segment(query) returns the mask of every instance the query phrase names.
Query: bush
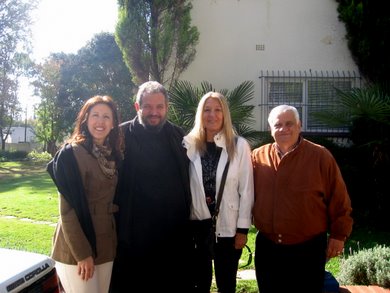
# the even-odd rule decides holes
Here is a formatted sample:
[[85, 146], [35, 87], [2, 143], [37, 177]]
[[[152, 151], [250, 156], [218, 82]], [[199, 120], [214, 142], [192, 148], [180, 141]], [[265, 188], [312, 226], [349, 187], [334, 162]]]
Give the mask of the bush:
[[364, 249], [355, 254], [351, 255], [340, 263], [340, 273], [338, 277], [340, 284], [347, 285], [377, 285], [384, 288], [390, 288], [390, 247], [380, 245], [370, 249]]
[[52, 156], [47, 152], [38, 152], [35, 150], [34, 150], [29, 153], [28, 152], [27, 158], [32, 161], [40, 163], [42, 162], [43, 163], [49, 162], [52, 158]]
[[27, 155], [27, 152], [25, 151], [15, 151], [3, 150], [5, 151], [0, 150], [0, 161], [15, 161], [22, 160], [26, 159]]

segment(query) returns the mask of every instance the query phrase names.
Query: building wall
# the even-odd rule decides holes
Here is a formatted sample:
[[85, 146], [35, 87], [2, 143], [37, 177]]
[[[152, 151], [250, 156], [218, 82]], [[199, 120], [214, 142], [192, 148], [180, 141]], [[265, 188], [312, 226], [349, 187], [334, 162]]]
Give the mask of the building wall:
[[5, 150], [8, 151], [21, 151], [30, 152], [35, 149], [36, 150], [37, 150], [41, 147], [40, 146], [38, 143], [32, 142], [22, 142], [18, 143], [6, 143], [5, 146]]
[[[32, 130], [31, 128], [27, 127], [27, 129], [24, 128], [26, 127], [11, 127], [11, 132], [8, 136], [6, 142], [7, 143], [11, 143], [30, 142], [34, 142], [35, 140], [35, 135]], [[26, 134], [25, 136], [25, 132], [26, 130]], [[25, 141], [25, 137], [26, 135], [26, 139]]]
[[251, 80], [255, 83], [255, 97], [252, 104], [256, 107], [254, 113], [257, 122], [255, 128], [260, 129], [260, 125], [266, 120], [260, 110], [261, 99], [259, 75], [263, 71], [303, 71], [307, 72], [318, 71], [359, 71], [356, 66], [347, 47], [344, 24], [338, 21], [337, 4], [334, 0], [297, 0], [293, 1], [279, 0], [193, 0], [192, 24], [196, 26], [200, 33], [200, 38], [195, 59], [181, 76], [180, 80], [187, 80], [197, 86], [203, 81], [208, 81], [217, 89], [225, 88], [231, 90], [244, 81]]

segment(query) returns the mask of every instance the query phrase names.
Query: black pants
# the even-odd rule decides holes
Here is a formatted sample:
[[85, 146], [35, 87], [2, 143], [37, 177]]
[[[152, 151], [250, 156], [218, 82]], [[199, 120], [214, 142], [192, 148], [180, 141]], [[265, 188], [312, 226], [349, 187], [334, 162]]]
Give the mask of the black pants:
[[[213, 257], [210, 251], [210, 247], [208, 241], [211, 228], [211, 220], [206, 220], [202, 221], [193, 221], [194, 254], [194, 267], [193, 274], [194, 292], [199, 293], [209, 293], [212, 282], [213, 268]], [[218, 237], [216, 242], [214, 244], [214, 265], [216, 281], [219, 293], [234, 293], [236, 286], [236, 277], [240, 258], [242, 253], [242, 249], [238, 250], [234, 248], [234, 237]]]
[[218, 238], [215, 248], [215, 252], [214, 267], [215, 271], [216, 283], [218, 288], [218, 292], [227, 293], [235, 293], [237, 273], [239, 261], [242, 253], [242, 249], [235, 249], [234, 247], [235, 237], [225, 237], [223, 238]]
[[184, 250], [183, 243], [174, 242], [171, 249], [166, 249], [162, 252], [156, 253], [151, 252], [146, 254], [140, 251], [132, 252], [128, 247], [118, 247], [117, 256], [114, 261], [110, 289], [109, 293], [121, 293], [138, 292], [137, 289], [141, 287], [143, 293], [154, 293], [165, 292], [176, 293], [191, 292], [192, 288], [192, 275], [191, 273], [192, 265], [190, 261], [192, 251], [187, 248]]
[[325, 266], [327, 239], [326, 233], [321, 234], [306, 242], [294, 245], [285, 245], [277, 244], [266, 238], [259, 232], [256, 238], [256, 250], [255, 257], [256, 277], [260, 293], [282, 293], [289, 292], [312, 293], [321, 293], [323, 288], [325, 271]]

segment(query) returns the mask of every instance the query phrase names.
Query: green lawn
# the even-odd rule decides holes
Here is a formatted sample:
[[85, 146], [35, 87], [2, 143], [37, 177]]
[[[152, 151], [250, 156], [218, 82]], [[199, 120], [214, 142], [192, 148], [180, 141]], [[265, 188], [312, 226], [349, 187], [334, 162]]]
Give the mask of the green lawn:
[[24, 250], [42, 253], [47, 255], [50, 253], [52, 236], [54, 232], [54, 228], [58, 218], [58, 199], [56, 189], [51, 179], [45, 169], [45, 165], [41, 163], [23, 162], [0, 162], [0, 247], [14, 248]]

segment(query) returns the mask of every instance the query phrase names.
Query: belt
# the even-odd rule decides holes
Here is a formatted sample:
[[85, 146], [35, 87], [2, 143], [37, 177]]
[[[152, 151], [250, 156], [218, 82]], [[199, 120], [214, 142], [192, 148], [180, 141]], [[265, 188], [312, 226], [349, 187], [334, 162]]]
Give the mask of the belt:
[[268, 233], [258, 232], [261, 234], [266, 238], [277, 244], [281, 244], [287, 245], [298, 244], [304, 242], [313, 238], [313, 236], [309, 237], [298, 236], [294, 235], [278, 233]]

